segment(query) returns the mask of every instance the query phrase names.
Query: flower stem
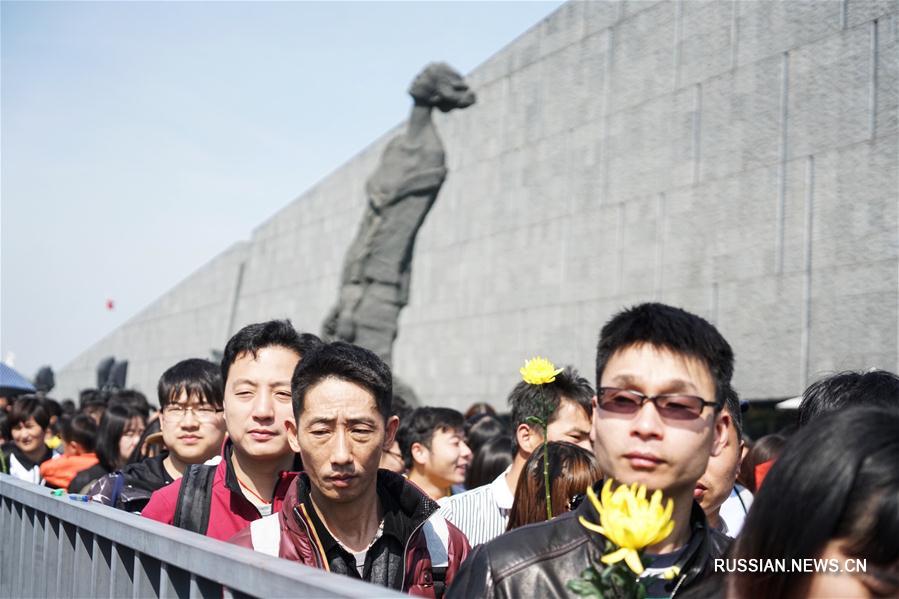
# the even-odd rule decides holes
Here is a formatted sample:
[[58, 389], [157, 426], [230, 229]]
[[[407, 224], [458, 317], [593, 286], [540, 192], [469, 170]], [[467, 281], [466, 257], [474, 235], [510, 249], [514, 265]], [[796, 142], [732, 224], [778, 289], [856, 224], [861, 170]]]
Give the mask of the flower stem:
[[[544, 482], [545, 496], [547, 515], [547, 520], [551, 520], [553, 516], [552, 511], [550, 487], [549, 467], [548, 460], [549, 459], [548, 452], [548, 440], [545, 439], [543, 446], [543, 455], [544, 459], [543, 468]], [[546, 439], [546, 426], [544, 429], [544, 438]]]

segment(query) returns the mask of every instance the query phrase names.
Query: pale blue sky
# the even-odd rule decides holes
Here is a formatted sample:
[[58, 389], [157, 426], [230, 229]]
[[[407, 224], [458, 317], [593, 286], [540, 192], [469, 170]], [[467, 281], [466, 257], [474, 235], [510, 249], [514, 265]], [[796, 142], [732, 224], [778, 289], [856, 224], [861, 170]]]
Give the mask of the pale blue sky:
[[[0, 3], [2, 27], [2, 70], [0, 76], [0, 240], [2, 259], [0, 300], [0, 358], [15, 353], [15, 367], [30, 378], [43, 363], [57, 370], [235, 241], [249, 238], [252, 229], [403, 119], [411, 105], [405, 91], [413, 76], [430, 60], [445, 60], [465, 74], [555, 10], [562, 2], [376, 2], [16, 3]], [[105, 310], [106, 297], [117, 301], [114, 312]]]

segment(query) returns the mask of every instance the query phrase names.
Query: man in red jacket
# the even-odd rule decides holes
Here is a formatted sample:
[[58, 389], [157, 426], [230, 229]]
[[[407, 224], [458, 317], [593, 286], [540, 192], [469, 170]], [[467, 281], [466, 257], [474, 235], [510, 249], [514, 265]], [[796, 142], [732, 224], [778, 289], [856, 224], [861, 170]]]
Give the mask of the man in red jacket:
[[398, 474], [378, 468], [382, 453], [393, 444], [399, 418], [391, 416], [392, 384], [390, 369], [371, 351], [342, 342], [328, 344], [306, 357], [293, 374], [292, 389], [296, 424], [288, 422], [291, 446], [300, 454], [306, 471], [298, 475], [278, 514], [258, 520], [236, 535], [231, 542], [301, 563], [421, 596], [440, 597], [470, 550], [464, 535], [436, 512], [438, 504]]
[[321, 344], [317, 337], [307, 334], [300, 335], [288, 321], [270, 321], [245, 327], [228, 341], [222, 361], [222, 378], [225, 382], [224, 413], [228, 437], [223, 450], [221, 462], [216, 466], [194, 465], [178, 480], [154, 493], [141, 515], [225, 541], [252, 521], [279, 510], [295, 473], [290, 471], [294, 465], [295, 455], [290, 445], [286, 425], [293, 417], [290, 386], [293, 370], [305, 353]]

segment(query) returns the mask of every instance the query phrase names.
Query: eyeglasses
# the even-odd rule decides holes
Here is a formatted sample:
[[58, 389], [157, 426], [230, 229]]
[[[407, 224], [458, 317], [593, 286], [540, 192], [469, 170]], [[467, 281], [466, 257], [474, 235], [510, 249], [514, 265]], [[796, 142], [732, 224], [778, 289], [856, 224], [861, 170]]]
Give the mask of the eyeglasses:
[[162, 413], [163, 417], [169, 421], [176, 422], [182, 420], [191, 411], [196, 419], [203, 422], [209, 422], [215, 419], [216, 414], [224, 411], [207, 404], [189, 406], [177, 404], [172, 404], [165, 407]]
[[678, 394], [663, 394], [650, 397], [636, 391], [609, 387], [603, 387], [599, 389], [598, 406], [602, 410], [613, 413], [630, 415], [638, 412], [646, 401], [652, 402], [661, 417], [668, 420], [690, 420], [698, 418], [701, 414], [705, 406], [715, 406], [716, 402], [709, 402], [697, 396]]

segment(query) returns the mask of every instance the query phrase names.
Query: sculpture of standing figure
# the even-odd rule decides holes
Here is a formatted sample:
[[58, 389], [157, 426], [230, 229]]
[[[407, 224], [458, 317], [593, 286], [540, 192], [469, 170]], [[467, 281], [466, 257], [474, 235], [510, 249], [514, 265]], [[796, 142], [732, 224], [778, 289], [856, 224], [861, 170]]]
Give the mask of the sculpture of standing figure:
[[467, 107], [475, 102], [475, 96], [460, 74], [444, 63], [431, 63], [415, 78], [409, 90], [414, 102], [406, 130], [388, 143], [377, 168], [365, 185], [368, 201], [360, 227], [345, 257], [338, 301], [322, 325], [325, 338], [345, 340], [370, 349], [390, 365], [393, 343], [397, 334], [399, 313], [408, 301], [413, 250], [417, 233], [434, 202], [447, 173], [444, 149], [431, 118], [432, 109], [436, 107], [443, 112]]

